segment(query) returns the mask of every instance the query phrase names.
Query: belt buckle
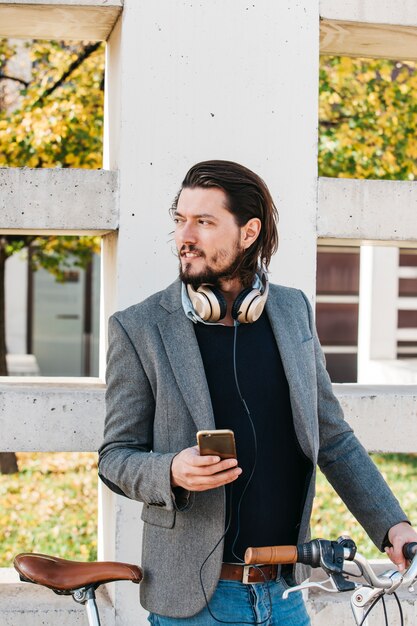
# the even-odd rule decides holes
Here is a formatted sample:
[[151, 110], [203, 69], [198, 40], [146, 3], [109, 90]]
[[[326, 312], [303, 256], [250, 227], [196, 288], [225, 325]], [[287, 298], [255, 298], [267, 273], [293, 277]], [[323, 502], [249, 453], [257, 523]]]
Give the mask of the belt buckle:
[[251, 571], [252, 566], [250, 565], [244, 565], [243, 568], [242, 584], [250, 584], [249, 581], [250, 569]]

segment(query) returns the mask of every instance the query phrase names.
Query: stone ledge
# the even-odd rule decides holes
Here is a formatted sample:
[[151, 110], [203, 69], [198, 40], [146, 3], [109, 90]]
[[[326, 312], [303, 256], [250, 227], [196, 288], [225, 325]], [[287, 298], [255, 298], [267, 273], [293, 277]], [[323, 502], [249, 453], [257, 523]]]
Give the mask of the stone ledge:
[[[105, 383], [99, 379], [45, 378], [16, 377], [12, 378], [2, 377], [0, 381], [0, 431], [2, 435], [1, 447], [5, 451], [96, 451], [101, 442], [105, 413]], [[361, 441], [369, 451], [396, 452], [417, 452], [417, 385], [411, 385], [367, 385], [342, 384], [332, 386], [345, 412], [347, 421], [351, 424]]]
[[369, 385], [341, 384], [333, 386], [334, 391], [340, 402], [345, 414], [346, 419], [354, 429], [360, 440], [368, 451], [377, 452], [392, 452], [413, 453], [417, 452], [417, 385]]
[[2, 376], [0, 384], [0, 431], [2, 435], [2, 451], [96, 451], [101, 442], [105, 412], [104, 400], [105, 384], [99, 379], [46, 378], [15, 377], [10, 380]]
[[123, 0], [50, 0], [44, 2], [40, 0], [0, 0], [0, 37], [8, 38], [39, 39], [51, 39], [88, 40], [92, 41], [107, 40], [122, 10]]
[[[27, 583], [6, 583], [0, 585], [0, 617], [2, 626], [24, 626], [40, 624], [44, 626], [68, 626], [84, 626], [86, 622], [85, 608], [77, 603], [70, 597], [57, 595], [52, 591], [45, 588]], [[97, 604], [103, 626], [113, 626], [115, 622], [115, 612], [108, 595], [104, 588], [100, 588], [97, 593]]]
[[318, 197], [317, 236], [341, 244], [341, 240], [352, 240], [358, 242], [383, 242], [387, 245], [398, 243], [411, 246], [417, 246], [417, 222], [415, 218], [417, 210], [417, 186], [416, 182], [377, 180], [362, 180], [342, 178], [319, 178]]
[[54, 168], [50, 169], [28, 168], [0, 168], [0, 230], [11, 234], [24, 231], [28, 233], [47, 233], [64, 231], [66, 233], [83, 231], [104, 233], [117, 228], [119, 219], [118, 210], [118, 172], [107, 170], [66, 169]]

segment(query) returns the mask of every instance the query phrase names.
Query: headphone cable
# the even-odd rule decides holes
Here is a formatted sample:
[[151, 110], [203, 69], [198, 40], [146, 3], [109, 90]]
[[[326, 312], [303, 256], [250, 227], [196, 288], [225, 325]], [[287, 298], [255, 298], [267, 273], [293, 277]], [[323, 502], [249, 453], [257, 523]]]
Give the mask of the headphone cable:
[[[237, 556], [234, 550], [240, 533], [240, 510], [242, 501], [245, 494], [255, 472], [257, 460], [257, 440], [256, 431], [246, 402], [242, 395], [239, 384], [237, 374], [236, 354], [237, 338], [237, 329], [240, 323], [235, 319], [234, 324], [233, 357], [234, 378], [239, 397], [243, 405], [251, 426], [254, 444], [255, 457], [248, 480], [239, 498], [237, 509], [237, 529], [231, 549], [233, 556], [241, 563], [245, 563], [241, 557]], [[233, 483], [230, 483], [230, 497], [229, 518], [227, 522], [225, 531], [205, 559], [200, 567], [199, 574], [201, 588], [205, 599], [206, 607], [211, 617], [217, 622], [225, 624], [249, 624], [253, 626], [259, 626], [269, 621], [272, 615], [272, 600], [269, 585], [269, 581], [267, 581], [262, 569], [255, 565], [251, 565], [260, 572], [265, 581], [269, 606], [268, 614], [263, 620], [251, 622], [243, 621], [235, 621], [231, 622], [218, 618], [212, 613], [204, 586], [202, 575], [204, 566], [215, 551], [231, 527], [232, 515]]]
[[[239, 498], [237, 509], [237, 528], [231, 549], [233, 556], [242, 563], [245, 561], [235, 553], [235, 548], [240, 532], [240, 512], [243, 499], [255, 473], [257, 462], [258, 452], [258, 448], [256, 431], [249, 409], [240, 389], [237, 372], [237, 331], [239, 323], [236, 319], [234, 323], [233, 360], [234, 378], [239, 397], [243, 405], [251, 427], [254, 445], [254, 460], [249, 477]], [[261, 568], [255, 565], [254, 566], [261, 574], [265, 582], [267, 591], [269, 606], [267, 617], [263, 620], [254, 622], [257, 625], [262, 624], [267, 621], [272, 617], [272, 602], [269, 584]], [[232, 491], [230, 497], [230, 509], [232, 509]]]
[[237, 373], [237, 362], [236, 358], [237, 338], [237, 329], [240, 323], [235, 319], [234, 324], [233, 358], [234, 377], [236, 386], [240, 400], [242, 403], [249, 421], [252, 431], [254, 446], [254, 460], [249, 477], [240, 496], [237, 507], [237, 531], [235, 535], [231, 549], [233, 555], [238, 561], [243, 562], [242, 558], [237, 556], [234, 550], [240, 533], [240, 512], [241, 504], [255, 472], [257, 461], [257, 440], [256, 431], [246, 402], [242, 395], [239, 384]]

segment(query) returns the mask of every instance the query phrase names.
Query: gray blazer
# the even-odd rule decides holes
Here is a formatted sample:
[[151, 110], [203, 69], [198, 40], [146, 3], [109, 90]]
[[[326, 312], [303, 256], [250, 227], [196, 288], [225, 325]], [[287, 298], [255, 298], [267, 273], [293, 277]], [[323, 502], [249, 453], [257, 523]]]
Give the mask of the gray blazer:
[[[225, 488], [193, 493], [170, 487], [170, 466], [174, 455], [186, 447], [196, 445], [196, 430], [216, 428], [204, 369], [192, 323], [185, 315], [181, 303], [180, 282], [176, 281], [166, 289], [110, 318], [106, 400], [107, 410], [103, 444], [99, 451], [99, 472], [105, 482], [117, 492], [144, 503], [142, 515], [144, 527], [142, 564], [145, 578], [141, 584], [141, 602], [148, 611], [173, 617], [188, 617], [201, 610], [205, 603], [199, 580], [200, 565], [223, 534], [225, 523]], [[406, 519], [404, 512], [343, 417], [341, 408], [333, 393], [314, 325], [311, 308], [304, 294], [298, 290], [271, 285], [266, 309], [278, 346], [288, 381], [295, 429], [301, 448], [314, 465], [319, 465], [330, 482], [379, 548], [390, 526]], [[203, 569], [204, 588], [210, 598], [218, 582], [222, 558], [221, 543]], [[315, 487], [315, 470], [308, 489], [299, 531], [299, 542], [307, 541]], [[308, 575], [304, 568], [296, 565], [295, 577], [298, 582]]]

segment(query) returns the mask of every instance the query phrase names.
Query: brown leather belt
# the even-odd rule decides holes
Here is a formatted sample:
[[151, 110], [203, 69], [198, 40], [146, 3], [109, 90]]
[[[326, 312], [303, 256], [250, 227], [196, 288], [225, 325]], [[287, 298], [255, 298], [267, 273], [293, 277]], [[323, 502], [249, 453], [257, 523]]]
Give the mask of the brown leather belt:
[[246, 584], [263, 583], [268, 581], [275, 580], [278, 578], [280, 571], [280, 566], [274, 565], [263, 565], [259, 566], [243, 565], [227, 563], [223, 563], [221, 569], [220, 579], [239, 581]]

